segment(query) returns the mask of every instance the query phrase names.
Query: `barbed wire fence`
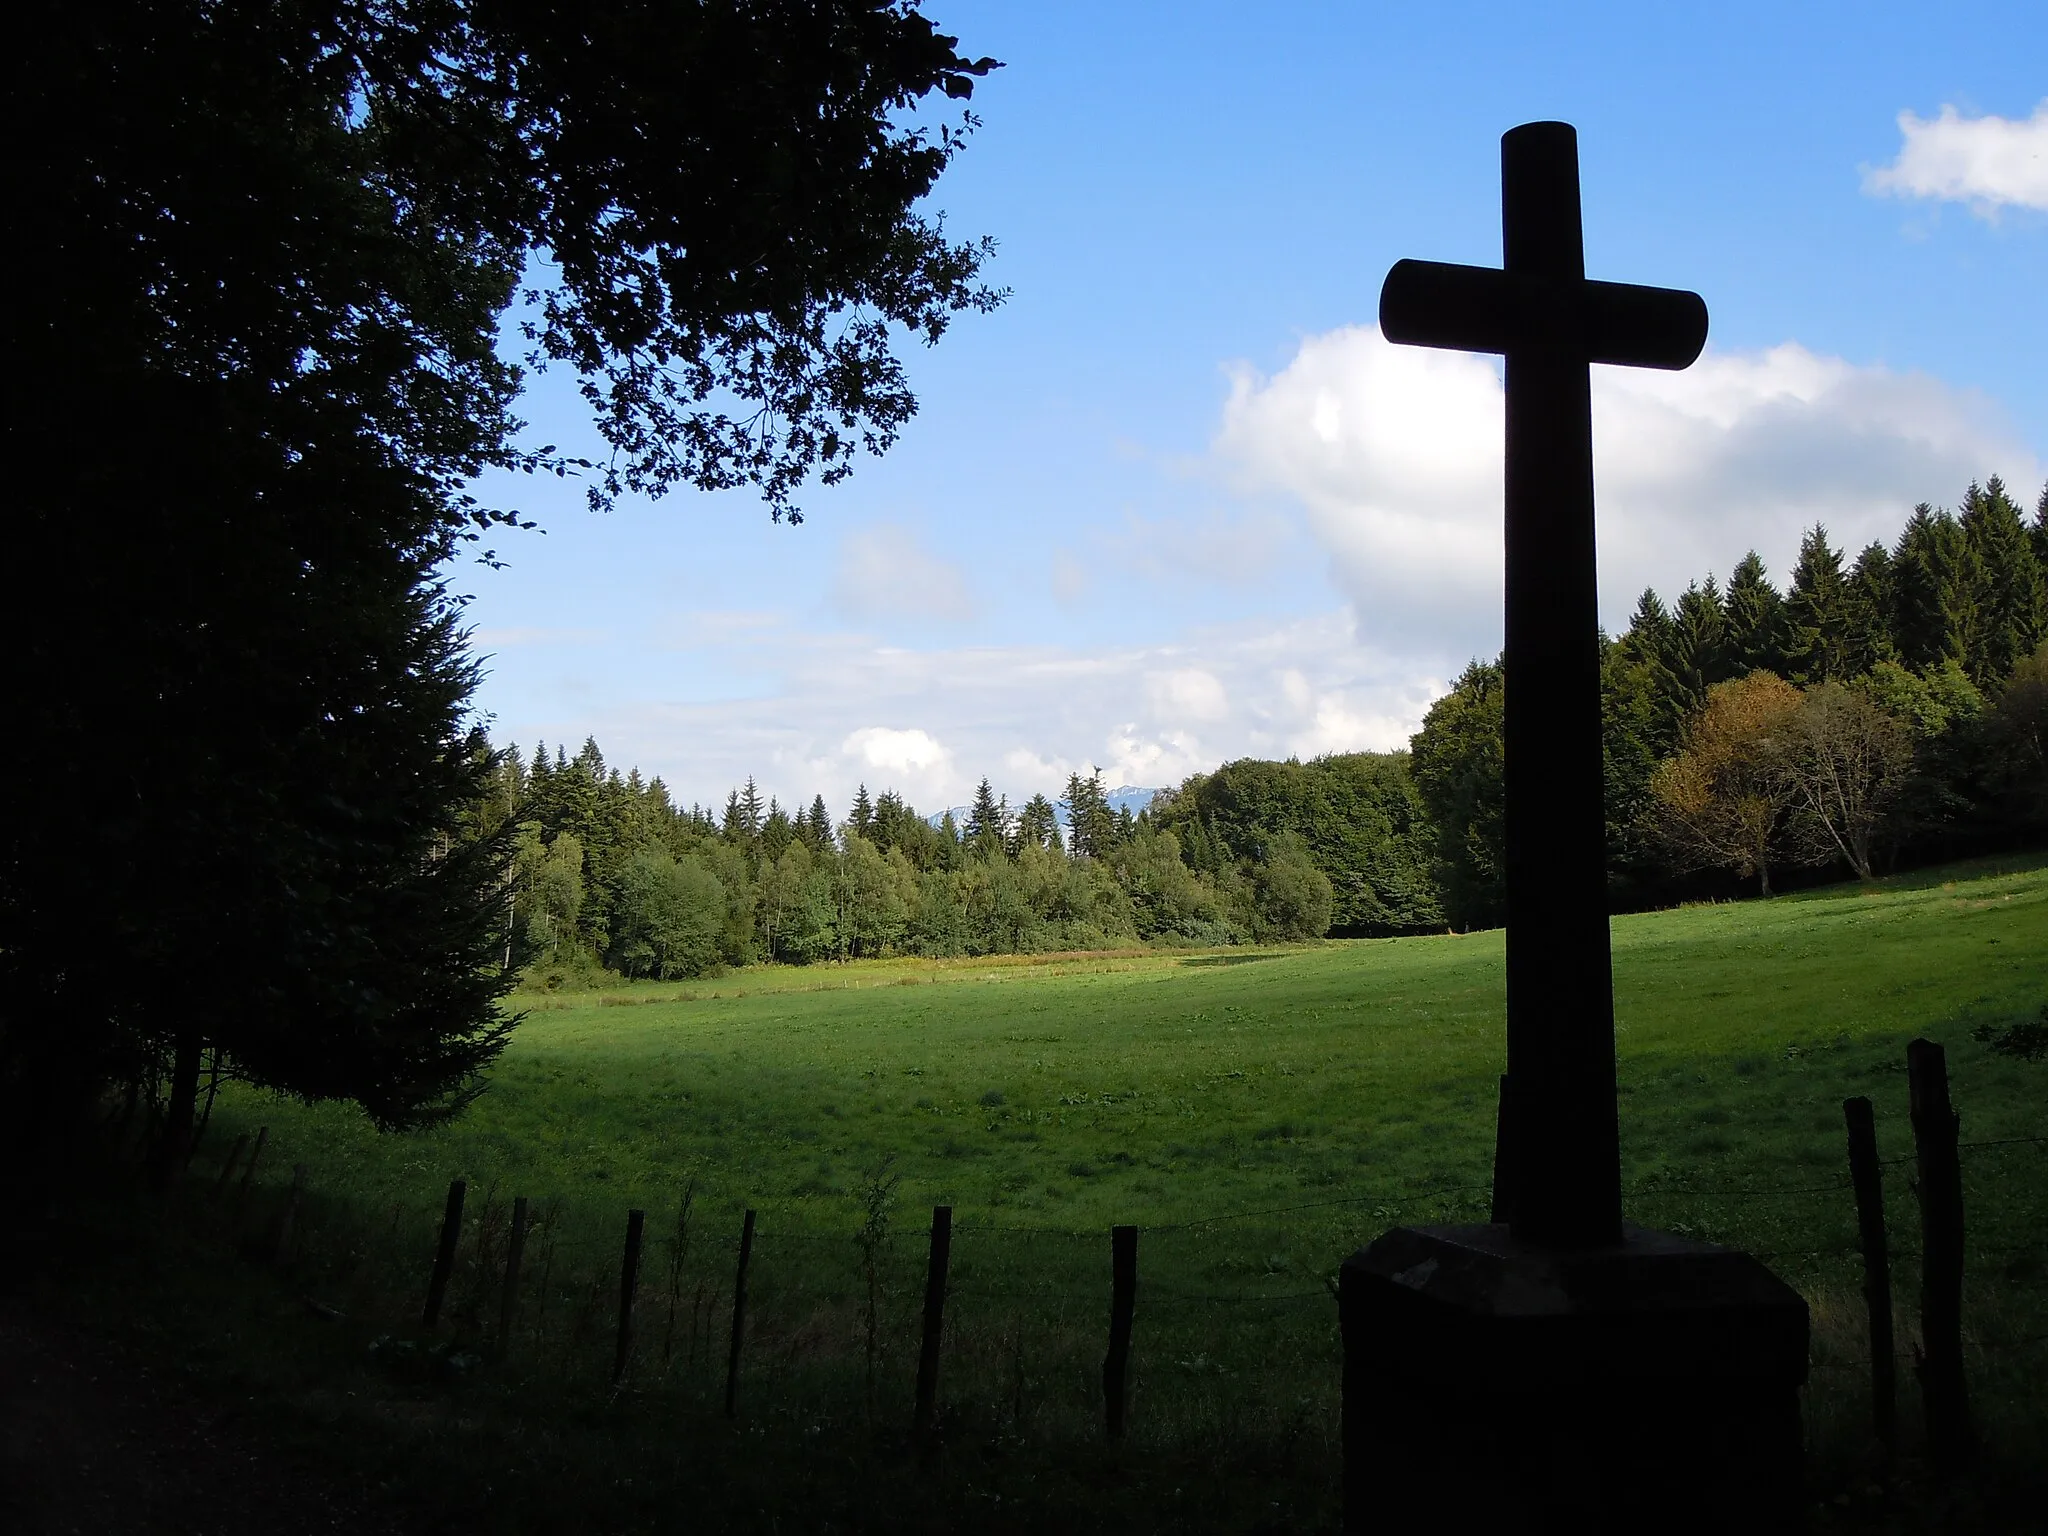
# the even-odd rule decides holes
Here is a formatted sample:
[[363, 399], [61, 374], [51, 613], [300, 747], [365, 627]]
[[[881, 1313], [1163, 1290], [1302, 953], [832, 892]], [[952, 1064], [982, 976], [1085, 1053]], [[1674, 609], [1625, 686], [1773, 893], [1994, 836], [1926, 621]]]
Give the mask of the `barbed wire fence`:
[[[512, 1391], [678, 1397], [801, 1422], [857, 1418], [909, 1427], [928, 1287], [927, 1212], [871, 1198], [865, 1220], [826, 1227], [803, 1201], [756, 1204], [744, 1272], [738, 1267], [743, 1204], [682, 1180], [670, 1210], [646, 1210], [631, 1272], [622, 1273], [629, 1216], [546, 1199], [524, 1202], [516, 1229], [514, 1193], [487, 1178], [464, 1192], [432, 1322], [419, 1315], [457, 1202], [399, 1202], [372, 1212], [321, 1191], [317, 1171], [289, 1196], [275, 1143], [267, 1169], [221, 1167], [204, 1204], [249, 1257], [280, 1265], [320, 1316], [369, 1326], [378, 1363], [401, 1379], [436, 1381], [493, 1373]], [[1464, 1181], [1224, 1210], [1141, 1226], [1129, 1395], [1136, 1434], [1162, 1439], [1241, 1436], [1248, 1427], [1333, 1438], [1339, 1418], [1335, 1274], [1362, 1226], [1487, 1221], [1492, 1184]], [[1102, 1434], [1103, 1365], [1113, 1307], [1109, 1232], [1004, 1221], [985, 1214], [949, 1222], [938, 1421], [1024, 1439]], [[1776, 1269], [1810, 1300], [1816, 1399], [1840, 1387], [1819, 1410], [1847, 1423], [1858, 1411], [1853, 1379], [1874, 1368], [1858, 1300], [1864, 1254], [1852, 1177], [1780, 1182], [1658, 1174], [1625, 1189], [1631, 1220], [1684, 1236], [1739, 1245]], [[1972, 1373], [2025, 1394], [2048, 1369], [2048, 1135], [1956, 1143], [1968, 1213], [1966, 1343]], [[1910, 1365], [1924, 1359], [1916, 1324], [1921, 1204], [1912, 1180], [1887, 1179], [1882, 1196], [1899, 1310], [1893, 1353]], [[1915, 1152], [1882, 1161], [1888, 1171], [1914, 1163]]]

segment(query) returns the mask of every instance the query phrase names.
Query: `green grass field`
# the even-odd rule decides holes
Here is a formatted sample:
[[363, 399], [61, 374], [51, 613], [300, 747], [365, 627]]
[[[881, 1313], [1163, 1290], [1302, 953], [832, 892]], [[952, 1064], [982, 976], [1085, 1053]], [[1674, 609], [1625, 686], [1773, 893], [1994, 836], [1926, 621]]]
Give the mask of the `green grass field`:
[[[323, 1182], [372, 1202], [433, 1201], [455, 1173], [580, 1206], [664, 1208], [691, 1174], [722, 1205], [755, 1204], [807, 1229], [846, 1224], [868, 1173], [891, 1157], [906, 1209], [952, 1202], [960, 1218], [1093, 1231], [1119, 1220], [1151, 1225], [1326, 1196], [1382, 1197], [1489, 1178], [1495, 1081], [1503, 1060], [1503, 936], [1336, 942], [1315, 949], [1018, 961], [887, 962], [752, 970], [692, 986], [633, 984], [595, 994], [519, 999], [531, 1008], [478, 1105], [454, 1127], [416, 1137], [377, 1137], [348, 1109], [300, 1110], [237, 1097], [222, 1107], [214, 1139], [261, 1119], [306, 1154]], [[1905, 1150], [1903, 1044], [1919, 1033], [1948, 1043], [1968, 1140], [2042, 1131], [2040, 1078], [1970, 1042], [1972, 1025], [2031, 1017], [2048, 1001], [2048, 873], [2037, 867], [1618, 918], [1614, 927], [1625, 1180], [1635, 1186], [1797, 1180], [1841, 1166], [1841, 1097], [1869, 1093], [1892, 1152]]]
[[[998, 1492], [1022, 1528], [1064, 1497], [1100, 1498], [1102, 1525], [1142, 1497], [1161, 1528], [1316, 1528], [1333, 1510], [1338, 1348], [1326, 1280], [1346, 1252], [1394, 1221], [1484, 1219], [1504, 1028], [1501, 933], [1255, 951], [762, 968], [707, 982], [534, 998], [483, 1099], [457, 1124], [419, 1136], [377, 1136], [352, 1112], [231, 1091], [216, 1109], [200, 1176], [236, 1133], [268, 1124], [267, 1185], [304, 1161], [311, 1189], [293, 1287], [342, 1310], [349, 1320], [325, 1370], [358, 1373], [364, 1398], [432, 1398], [421, 1377], [366, 1363], [371, 1337], [411, 1338], [443, 1191], [460, 1174], [473, 1190], [450, 1324], [459, 1351], [490, 1335], [505, 1202], [525, 1193], [543, 1210], [509, 1358], [462, 1392], [471, 1435], [521, 1434], [568, 1402], [531, 1474], [611, 1510], [610, 1524], [660, 1523], [616, 1477], [593, 1494], [585, 1429], [620, 1411], [607, 1386], [618, 1245], [628, 1206], [650, 1212], [631, 1390], [643, 1422], [714, 1424], [739, 1208], [759, 1210], [746, 1393], [750, 1433], [706, 1494], [703, 1468], [640, 1481], [717, 1499], [737, 1527], [816, 1528], [864, 1508], [891, 1508], [907, 1523], [996, 1522]], [[1624, 1177], [1631, 1219], [1762, 1251], [1814, 1304], [1816, 1337], [1808, 1422], [1820, 1475], [1846, 1477], [1862, 1453], [1863, 1352], [1840, 1102], [1857, 1093], [1875, 1101], [1882, 1156], [1910, 1154], [1903, 1051], [1916, 1034], [1946, 1043], [1966, 1144], [1965, 1168], [1971, 1246], [1971, 1348], [1982, 1410], [2015, 1456], [2043, 1443], [2048, 1355], [2048, 1144], [2048, 1067], [1994, 1055], [1970, 1032], [2035, 1017], [2048, 1001], [2048, 866], [2021, 858], [1754, 902], [1614, 920]], [[945, 1388], [952, 1480], [917, 1482], [873, 1449], [907, 1417], [926, 1218], [943, 1201], [957, 1212]], [[1095, 1447], [1111, 1223], [1142, 1227], [1132, 1446], [1112, 1459]], [[1901, 1351], [1911, 1348], [1917, 1216], [1904, 1166], [1887, 1178], [1900, 1284]], [[510, 1527], [548, 1504], [514, 1469], [497, 1484]], [[341, 1411], [333, 1384], [310, 1365], [278, 1381]], [[815, 1454], [835, 1468], [798, 1491], [783, 1474]]]

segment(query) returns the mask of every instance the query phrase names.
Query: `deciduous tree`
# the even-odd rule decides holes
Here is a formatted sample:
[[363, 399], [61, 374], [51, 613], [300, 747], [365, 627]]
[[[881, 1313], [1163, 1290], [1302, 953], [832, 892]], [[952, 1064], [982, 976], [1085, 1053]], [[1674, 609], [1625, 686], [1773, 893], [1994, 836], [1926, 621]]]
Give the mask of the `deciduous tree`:
[[1770, 868], [1790, 853], [1787, 821], [1795, 793], [1780, 767], [1779, 739], [1802, 700], [1798, 689], [1770, 672], [1760, 672], [1713, 686], [1703, 709], [1686, 730], [1683, 749], [1661, 766], [1652, 780], [1651, 828], [1680, 867], [1731, 868], [1740, 878], [1757, 877], [1762, 895], [1770, 893]]
[[1828, 681], [1807, 690], [1796, 708], [1776, 730], [1773, 746], [1778, 766], [1793, 791], [1792, 829], [1808, 862], [1821, 863], [1839, 857], [1864, 881], [1874, 878], [1873, 854], [1913, 763], [1908, 731], [1865, 691]]
[[1435, 831], [1439, 878], [1447, 915], [1453, 924], [1467, 929], [1498, 924], [1505, 916], [1504, 889], [1503, 668], [1498, 664], [1473, 661], [1426, 715], [1421, 729], [1411, 741], [1411, 771]]

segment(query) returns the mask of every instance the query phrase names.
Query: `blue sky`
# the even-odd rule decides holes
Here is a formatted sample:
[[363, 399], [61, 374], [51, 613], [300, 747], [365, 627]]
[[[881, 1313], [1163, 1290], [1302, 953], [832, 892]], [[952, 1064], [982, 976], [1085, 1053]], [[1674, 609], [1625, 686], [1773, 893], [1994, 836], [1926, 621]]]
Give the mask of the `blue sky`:
[[[1892, 534], [1916, 500], [1954, 504], [1971, 478], [2000, 472], [2033, 504], [2048, 464], [2048, 12], [2035, 5], [995, 5], [931, 0], [927, 14], [1006, 66], [976, 90], [982, 129], [933, 197], [958, 235], [993, 234], [1010, 303], [909, 358], [923, 409], [889, 455], [805, 500], [805, 524], [776, 527], [754, 497], [682, 493], [592, 516], [573, 483], [516, 489], [547, 531], [501, 542], [508, 569], [456, 568], [489, 672], [479, 698], [499, 741], [600, 741], [610, 758], [662, 775], [681, 800], [717, 801], [749, 772], [786, 802], [893, 785], [925, 809], [960, 803], [983, 773], [1015, 801], [1095, 765], [1114, 783], [1166, 784], [1230, 758], [1399, 746], [1462, 663], [1499, 645], [1499, 394], [1492, 362], [1385, 346], [1374, 325], [1380, 279], [1398, 257], [1498, 262], [1499, 134], [1520, 121], [1561, 117], [1579, 128], [1589, 274], [1700, 290], [1713, 316], [1708, 355], [1682, 376], [1595, 370], [1603, 615], [1618, 627], [1645, 583], [1670, 592], [1756, 547], [1779, 578], [1814, 520], [1851, 546]], [[527, 399], [536, 441], [593, 444], [568, 379], [542, 378]]]

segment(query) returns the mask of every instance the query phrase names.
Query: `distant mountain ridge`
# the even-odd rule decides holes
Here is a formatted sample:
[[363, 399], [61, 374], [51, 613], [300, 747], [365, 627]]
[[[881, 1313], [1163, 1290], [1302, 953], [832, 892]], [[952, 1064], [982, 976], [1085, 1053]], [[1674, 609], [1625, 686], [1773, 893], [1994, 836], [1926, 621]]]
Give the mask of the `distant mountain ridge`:
[[[1121, 785], [1105, 793], [1106, 804], [1115, 813], [1127, 808], [1133, 817], [1148, 809], [1156, 797], [1165, 792], [1164, 788], [1153, 788]], [[938, 828], [946, 815], [952, 815], [956, 828], [964, 828], [972, 811], [971, 805], [959, 805], [926, 817], [927, 824]], [[1065, 801], [1057, 798], [1054, 802], [1057, 821], [1064, 838], [1070, 830], [1070, 819]], [[1010, 808], [1013, 814], [1022, 807], [1013, 803]]]

